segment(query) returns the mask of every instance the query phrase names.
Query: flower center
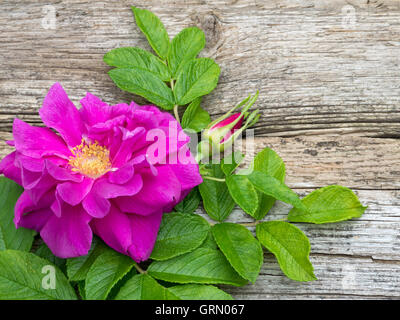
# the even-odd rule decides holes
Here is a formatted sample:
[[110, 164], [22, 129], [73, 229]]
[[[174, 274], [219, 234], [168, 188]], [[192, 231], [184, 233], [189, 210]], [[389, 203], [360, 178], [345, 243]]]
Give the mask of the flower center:
[[91, 144], [87, 143], [83, 139], [82, 142], [79, 146], [74, 147], [71, 151], [73, 155], [69, 159], [69, 164], [72, 168], [71, 170], [75, 172], [80, 172], [80, 173], [92, 178], [97, 178], [101, 176], [107, 172], [111, 169], [111, 164], [109, 158], [109, 150], [105, 147], [99, 145], [97, 141]]

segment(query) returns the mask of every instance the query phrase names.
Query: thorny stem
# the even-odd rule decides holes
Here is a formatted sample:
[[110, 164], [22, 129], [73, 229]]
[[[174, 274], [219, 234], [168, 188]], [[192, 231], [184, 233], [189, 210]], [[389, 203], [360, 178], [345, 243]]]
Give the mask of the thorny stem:
[[225, 179], [223, 178], [217, 178], [209, 176], [201, 176], [205, 179], [221, 182], [225, 182]]
[[[246, 223], [234, 223], [240, 225], [247, 227], [250, 227], [257, 226], [259, 223], [266, 222], [266, 221], [257, 220], [257, 221]], [[271, 220], [272, 221], [289, 221], [285, 218], [281, 219]], [[209, 221], [209, 224], [212, 226], [219, 223], [220, 222], [213, 222]]]
[[174, 115], [178, 123], [180, 124], [180, 119], [178, 111], [178, 105], [174, 105], [174, 110], [173, 108], [174, 114]]
[[144, 270], [136, 263], [135, 262], [134, 266], [139, 273], [141, 274], [145, 274], [148, 272]]
[[[178, 105], [174, 105], [174, 108], [173, 109], [174, 115], [178, 123], [180, 124], [180, 119], [178, 111]], [[170, 84], [172, 92], [174, 89], [174, 79], [171, 79]]]

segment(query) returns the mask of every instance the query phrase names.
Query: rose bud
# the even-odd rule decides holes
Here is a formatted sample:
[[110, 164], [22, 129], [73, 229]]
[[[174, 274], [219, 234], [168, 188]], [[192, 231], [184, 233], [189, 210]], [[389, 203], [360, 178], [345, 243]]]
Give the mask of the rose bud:
[[[258, 109], [250, 113], [248, 111], [250, 107], [254, 104], [257, 99], [259, 93], [258, 90], [254, 97], [249, 96], [236, 106], [224, 115], [213, 121], [212, 121], [202, 133], [203, 137], [202, 145], [208, 144], [209, 146], [213, 146], [213, 148], [208, 148], [208, 154], [216, 150], [223, 153], [225, 147], [233, 145], [234, 140], [241, 135], [243, 131], [257, 122], [260, 116]], [[234, 112], [237, 110], [244, 105], [241, 112]], [[205, 155], [204, 149], [202, 152], [203, 156]]]

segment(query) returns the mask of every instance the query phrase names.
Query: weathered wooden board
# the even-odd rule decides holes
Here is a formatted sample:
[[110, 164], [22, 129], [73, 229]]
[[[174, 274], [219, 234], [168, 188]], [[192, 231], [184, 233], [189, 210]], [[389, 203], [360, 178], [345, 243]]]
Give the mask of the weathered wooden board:
[[93, 1], [56, 1], [53, 5], [57, 15], [55, 29], [44, 29], [45, 7], [50, 1], [22, 1], [2, 0], [0, 15], [0, 56], [2, 68], [0, 87], [2, 94], [0, 130], [10, 129], [13, 113], [23, 115], [25, 119], [34, 122], [38, 120], [35, 110], [40, 106], [44, 95], [54, 81], [60, 81], [74, 100], [78, 101], [86, 91], [91, 91], [109, 102], [127, 101], [133, 97], [116, 88], [105, 72], [109, 69], [101, 60], [105, 52], [118, 46], [137, 46], [149, 48], [144, 37], [133, 23], [132, 4], [153, 10], [162, 20], [172, 36], [184, 27], [196, 25], [206, 30], [207, 46], [203, 54], [215, 58], [223, 70], [218, 89], [205, 100], [204, 104], [213, 115], [220, 114], [248, 94], [260, 89], [261, 93], [258, 105], [263, 111], [263, 116], [257, 127], [257, 135], [293, 136], [303, 134], [349, 134], [367, 136], [400, 136], [400, 116], [398, 110], [400, 95], [399, 73], [400, 69], [400, 6], [397, 1], [294, 0], [290, 1], [244, 0], [213, 1], [209, 0]]
[[[271, 147], [284, 159], [287, 169], [287, 183], [302, 196], [316, 188], [331, 184], [341, 184], [352, 188], [369, 208], [362, 218], [348, 222], [323, 225], [297, 224], [309, 236], [312, 246], [311, 258], [319, 280], [311, 283], [296, 283], [284, 277], [272, 255], [266, 253], [264, 266], [256, 284], [238, 288], [226, 288], [238, 299], [315, 299], [400, 298], [400, 139], [400, 80], [400, 1], [396, 0], [212, 0], [173, 0], [107, 1], [67, 0], [55, 1], [1, 0], [0, 8], [0, 159], [11, 150], [3, 141], [11, 138], [11, 124], [16, 116], [33, 124], [41, 125], [37, 112], [49, 87], [56, 81], [61, 82], [76, 105], [88, 90], [111, 104], [141, 99], [118, 89], [107, 76], [108, 67], [101, 61], [105, 52], [119, 46], [138, 46], [150, 49], [143, 36], [134, 24], [130, 6], [134, 5], [152, 10], [160, 16], [171, 36], [188, 26], [197, 25], [205, 31], [208, 45], [202, 54], [213, 58], [220, 64], [222, 72], [218, 88], [204, 99], [203, 105], [214, 117], [226, 111], [234, 104], [257, 89], [261, 92], [257, 106], [264, 113], [256, 128], [255, 148]], [[278, 202], [265, 219], [283, 219], [290, 207]], [[49, 4], [56, 14], [55, 28], [47, 28], [45, 19]], [[236, 208], [229, 221], [244, 222], [252, 221]]]

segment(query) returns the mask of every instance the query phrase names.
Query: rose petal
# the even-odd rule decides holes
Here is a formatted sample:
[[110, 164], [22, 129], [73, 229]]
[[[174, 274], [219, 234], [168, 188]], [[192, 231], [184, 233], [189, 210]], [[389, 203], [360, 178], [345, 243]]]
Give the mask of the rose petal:
[[16, 156], [16, 152], [14, 151], [5, 157], [0, 163], [0, 174], [2, 174], [9, 179], [10, 179], [16, 182], [17, 184], [22, 185], [21, 171], [22, 170], [14, 165], [14, 164]]
[[55, 83], [50, 89], [43, 102], [43, 106], [39, 111], [40, 116], [45, 125], [56, 130], [60, 134], [70, 147], [74, 147], [80, 144], [82, 139], [82, 135], [84, 132], [84, 127], [78, 110], [70, 100], [62, 87], [59, 83]]
[[125, 212], [134, 213], [141, 215], [148, 215], [157, 212], [162, 211], [165, 206], [175, 205], [180, 198], [181, 194], [181, 186], [179, 181], [172, 170], [169, 166], [157, 166], [158, 173], [157, 177], [152, 174], [150, 169], [144, 169], [141, 173], [143, 181], [143, 187], [138, 194], [130, 197], [120, 197], [115, 200], [121, 211]]
[[57, 192], [62, 200], [71, 205], [71, 206], [75, 206], [82, 202], [83, 200], [91, 190], [94, 182], [91, 178], [86, 177], [80, 182], [65, 182], [57, 186]]
[[96, 234], [108, 245], [114, 249], [124, 254], [127, 254], [128, 248], [132, 242], [132, 235], [130, 221], [127, 215], [123, 213], [114, 206], [112, 206], [109, 213], [104, 218], [100, 219], [93, 219], [91, 223], [92, 228], [95, 234]]
[[87, 254], [90, 248], [92, 240], [92, 232], [89, 224], [91, 217], [85, 212], [81, 206], [74, 207], [64, 204], [62, 210], [62, 217], [57, 217], [53, 214], [40, 232], [42, 238], [55, 256], [62, 258], [69, 258], [81, 256]]
[[148, 216], [132, 215], [128, 216], [131, 223], [132, 233], [132, 244], [128, 250], [128, 254], [137, 262], [145, 261], [149, 258], [154, 246], [162, 218], [162, 212], [158, 212]]
[[109, 212], [111, 206], [110, 201], [100, 196], [95, 192], [90, 192], [83, 201], [82, 204], [84, 208], [88, 214], [95, 218], [102, 218], [106, 216]]
[[132, 163], [127, 163], [127, 164], [120, 168], [115, 171], [110, 172], [108, 178], [109, 182], [115, 184], [123, 184], [127, 182], [133, 177], [134, 171], [134, 167]]
[[114, 184], [105, 179], [100, 179], [102, 180], [97, 181], [94, 187], [94, 191], [101, 197], [103, 197], [107, 199], [114, 198], [122, 196], [132, 196], [138, 193], [141, 189], [143, 185], [142, 177], [136, 173], [127, 183], [123, 184]]
[[13, 125], [13, 132], [16, 150], [27, 156], [38, 158], [49, 155], [50, 156], [55, 155], [67, 159], [72, 155], [70, 151], [62, 139], [49, 129], [40, 127], [34, 127], [18, 119], [15, 119]]

